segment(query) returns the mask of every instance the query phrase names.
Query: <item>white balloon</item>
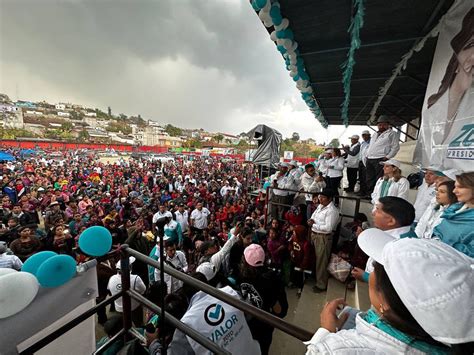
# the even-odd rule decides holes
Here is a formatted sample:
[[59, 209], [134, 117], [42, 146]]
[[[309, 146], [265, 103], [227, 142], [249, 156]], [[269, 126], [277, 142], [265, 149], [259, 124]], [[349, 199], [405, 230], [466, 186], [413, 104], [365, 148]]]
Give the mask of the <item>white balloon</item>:
[[272, 31], [272, 33], [270, 35], [271, 40], [275, 42], [276, 40], [277, 42], [276, 31]]
[[260, 19], [263, 22], [268, 16], [269, 18], [269, 12], [264, 12], [266, 11], [261, 10], [258, 15]]
[[287, 18], [283, 18], [281, 23], [279, 24], [281, 25], [275, 26], [276, 31], [277, 30], [278, 31], [283, 30], [287, 28], [288, 28], [289, 24], [289, 20]]
[[297, 64], [297, 60], [296, 56], [291, 56], [290, 54], [289, 61], [290, 59], [290, 63], [291, 65], [295, 65]]
[[293, 44], [292, 40], [288, 39], [285, 39], [283, 43], [283, 45], [287, 50], [292, 48], [292, 42]]
[[262, 9], [262, 11], [264, 11], [268, 13], [269, 13], [272, 5], [270, 0], [268, 0], [265, 5]]
[[294, 65], [292, 65], [290, 64], [289, 68], [290, 66], [290, 70], [297, 70], [297, 67]]
[[272, 22], [271, 18], [264, 20], [263, 23], [265, 27], [269, 28], [273, 26], [273, 22]]
[[9, 268], [0, 268], [0, 277], [5, 275], [18, 272], [19, 271]]
[[25, 308], [32, 302], [39, 290], [39, 285], [35, 276], [26, 272], [19, 272], [15, 273], [11, 273], [0, 277], [0, 319], [9, 317], [21, 311]]
[[284, 41], [284, 39], [282, 39], [278, 38], [276, 42], [278, 46], [279, 45], [283, 45]]
[[287, 52], [286, 51], [284, 54], [283, 52], [283, 56], [286, 60], [289, 56]]
[[293, 51], [295, 51], [297, 49], [298, 45], [298, 43], [294, 41], [292, 46], [291, 49]]
[[297, 74], [297, 71], [295, 70], [290, 70], [290, 76], [293, 77]]

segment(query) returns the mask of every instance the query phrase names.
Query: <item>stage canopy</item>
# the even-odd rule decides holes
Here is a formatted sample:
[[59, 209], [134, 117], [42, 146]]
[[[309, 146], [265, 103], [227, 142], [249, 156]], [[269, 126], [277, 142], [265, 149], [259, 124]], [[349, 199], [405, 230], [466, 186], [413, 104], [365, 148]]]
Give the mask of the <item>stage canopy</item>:
[[[395, 119], [395, 125], [402, 125], [420, 117], [422, 105], [425, 93], [436, 43], [435, 27], [453, 3], [453, 0], [438, 1], [426, 0], [368, 1], [356, 0], [350, 1], [314, 0], [279, 0], [277, 4], [282, 18], [288, 20], [287, 30], [291, 32], [282, 35], [297, 43], [296, 46], [277, 37], [279, 31], [285, 31], [285, 22], [276, 29], [275, 24], [280, 22], [278, 11], [272, 10], [276, 1], [253, 0], [251, 4], [262, 19], [266, 19], [268, 33], [272, 34], [280, 52], [284, 55], [288, 49], [295, 50], [302, 61], [298, 62], [296, 71], [302, 70], [295, 82], [308, 79], [308, 91], [303, 82], [302, 96], [315, 116], [324, 125], [365, 125], [376, 116], [384, 113]], [[352, 75], [346, 74], [345, 82], [349, 84], [347, 115], [345, 121], [341, 113], [341, 108], [346, 96], [343, 83], [344, 64], [347, 59], [353, 42], [353, 56]], [[379, 94], [404, 56], [411, 53], [405, 64], [407, 68], [394, 78], [384, 94]], [[266, 10], [271, 11], [277, 22], [273, 23], [259, 13]], [[282, 62], [289, 70], [294, 69], [286, 56]], [[305, 91], [310, 93], [314, 99], [314, 104], [308, 94], [304, 95]], [[258, 7], [263, 4], [268, 6], [263, 10]], [[357, 44], [357, 36], [361, 40]]]

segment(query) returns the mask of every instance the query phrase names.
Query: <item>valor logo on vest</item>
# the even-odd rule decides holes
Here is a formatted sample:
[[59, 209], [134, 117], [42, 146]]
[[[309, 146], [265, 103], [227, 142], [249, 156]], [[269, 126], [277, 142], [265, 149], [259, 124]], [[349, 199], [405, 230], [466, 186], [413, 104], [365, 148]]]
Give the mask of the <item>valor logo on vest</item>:
[[207, 307], [204, 313], [204, 316], [205, 320], [209, 325], [214, 326], [220, 324], [223, 320], [225, 316], [225, 311], [223, 307], [219, 304], [214, 303]]

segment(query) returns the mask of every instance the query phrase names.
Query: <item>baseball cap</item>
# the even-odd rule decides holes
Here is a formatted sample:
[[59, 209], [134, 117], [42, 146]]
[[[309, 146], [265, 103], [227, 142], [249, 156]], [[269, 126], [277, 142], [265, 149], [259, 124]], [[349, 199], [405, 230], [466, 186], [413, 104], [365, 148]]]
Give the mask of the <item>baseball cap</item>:
[[284, 162], [282, 162], [278, 165], [281, 167], [285, 167], [288, 168], [289, 167], [288, 163]]
[[447, 177], [452, 180], [456, 180], [456, 175], [458, 175], [462, 173], [462, 171], [458, 169], [447, 169], [449, 170], [437, 171], [436, 170], [436, 175], [438, 176], [442, 176]]
[[334, 197], [335, 193], [331, 188], [323, 188], [323, 189], [319, 194], [330, 198]]
[[265, 259], [265, 253], [263, 249], [260, 245], [256, 244], [252, 244], [248, 246], [247, 246], [244, 251], [244, 256], [246, 261], [249, 265], [254, 267], [263, 266]]
[[290, 161], [289, 165], [291, 165], [295, 167], [298, 167], [298, 162], [294, 160]]
[[389, 117], [385, 115], [381, 115], [381, 117], [380, 115], [377, 121], [377, 123], [390, 123], [390, 121]]
[[381, 162], [380, 161], [380, 165], [392, 165], [398, 167], [396, 168], [400, 168], [401, 164], [398, 160], [393, 159], [389, 159], [389, 160]]
[[357, 135], [351, 135], [353, 136], [349, 137], [349, 139], [355, 139], [359, 140], [360, 137]]
[[[130, 265], [134, 263], [133, 262], [137, 259], [135, 257], [131, 256], [129, 258], [129, 263]], [[116, 269], [121, 269], [121, 261], [119, 260], [116, 264]]]
[[199, 265], [196, 269], [196, 272], [202, 273], [206, 278], [208, 282], [209, 281], [213, 279], [217, 273], [217, 269], [216, 269], [215, 265], [210, 262], [203, 262], [203, 263]]
[[51, 207], [55, 205], [59, 205], [59, 202], [55, 201], [51, 202], [49, 206]]
[[367, 130], [363, 130], [361, 134], [364, 135], [370, 135], [370, 132]]
[[362, 232], [358, 238], [359, 245], [363, 251], [383, 266], [393, 286], [401, 300], [418, 323], [434, 340], [449, 344], [460, 344], [474, 341], [474, 312], [472, 312], [472, 299], [474, 299], [474, 260], [441, 241], [430, 239], [406, 238], [395, 240], [379, 229], [369, 229]]

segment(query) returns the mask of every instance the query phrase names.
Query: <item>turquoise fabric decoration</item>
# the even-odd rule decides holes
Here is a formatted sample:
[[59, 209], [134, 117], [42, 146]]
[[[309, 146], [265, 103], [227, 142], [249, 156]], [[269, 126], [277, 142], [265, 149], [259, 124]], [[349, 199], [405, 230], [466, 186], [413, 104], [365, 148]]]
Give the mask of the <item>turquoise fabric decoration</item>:
[[348, 31], [351, 35], [351, 45], [347, 56], [347, 60], [343, 63], [341, 67], [344, 71], [343, 72], [342, 81], [344, 93], [345, 94], [343, 103], [341, 105], [341, 118], [346, 128], [349, 124], [349, 119], [348, 114], [350, 97], [352, 76], [355, 63], [354, 55], [356, 50], [360, 48], [361, 43], [360, 36], [360, 30], [363, 26], [364, 22], [364, 15], [365, 11], [364, 6], [364, 0], [354, 0], [353, 5], [355, 10]]

